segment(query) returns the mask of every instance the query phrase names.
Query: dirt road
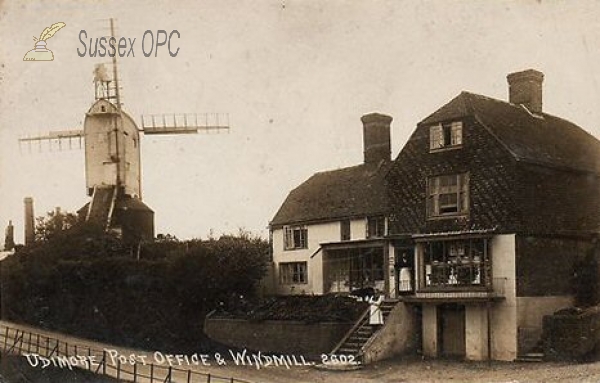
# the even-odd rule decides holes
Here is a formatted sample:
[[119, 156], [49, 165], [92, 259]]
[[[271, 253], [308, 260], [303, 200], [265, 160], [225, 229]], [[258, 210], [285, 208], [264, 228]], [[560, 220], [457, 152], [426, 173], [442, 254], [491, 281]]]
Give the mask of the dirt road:
[[[600, 382], [600, 362], [581, 364], [551, 363], [462, 362], [458, 361], [424, 360], [415, 357], [407, 358], [399, 358], [367, 366], [357, 371], [324, 371], [311, 366], [261, 366], [257, 368], [255, 364], [237, 365], [229, 358], [226, 364], [219, 365], [212, 355], [208, 361], [210, 365], [188, 365], [184, 367], [198, 372], [242, 379], [257, 383], [388, 383], [411, 382], [486, 382], [494, 383], [541, 382]], [[104, 349], [117, 350], [123, 354], [145, 355], [150, 361], [155, 353], [146, 351], [124, 348], [79, 338], [68, 335], [41, 330], [28, 326], [4, 322], [0, 322], [4, 326], [8, 326], [57, 338], [72, 345], [90, 346], [96, 349]]]

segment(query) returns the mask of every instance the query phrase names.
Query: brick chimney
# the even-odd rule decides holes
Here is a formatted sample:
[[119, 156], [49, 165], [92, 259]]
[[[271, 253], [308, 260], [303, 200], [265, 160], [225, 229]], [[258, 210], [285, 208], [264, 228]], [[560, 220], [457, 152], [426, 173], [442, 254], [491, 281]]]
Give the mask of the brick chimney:
[[529, 69], [519, 72], [512, 73], [507, 76], [507, 78], [509, 85], [509, 102], [515, 104], [522, 104], [532, 113], [542, 113], [542, 96], [543, 90], [542, 86], [544, 75], [542, 72], [533, 69]]
[[14, 227], [12, 223], [12, 220], [10, 220], [8, 225], [5, 230], [5, 234], [4, 251], [9, 251], [13, 250], [15, 246], [14, 239]]
[[33, 198], [29, 197], [24, 197], [25, 218], [25, 244], [27, 245], [33, 243], [35, 239], [34, 213], [33, 206]]
[[391, 161], [391, 150], [390, 125], [392, 121], [392, 117], [377, 113], [372, 113], [360, 117], [363, 124], [364, 164], [378, 164], [382, 161]]

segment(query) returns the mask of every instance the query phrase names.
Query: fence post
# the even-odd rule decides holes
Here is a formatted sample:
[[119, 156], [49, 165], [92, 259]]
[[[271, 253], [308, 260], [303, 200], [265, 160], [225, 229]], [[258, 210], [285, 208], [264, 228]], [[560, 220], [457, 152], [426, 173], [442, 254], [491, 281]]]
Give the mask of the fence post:
[[23, 331], [20, 338], [19, 339], [19, 344], [18, 353], [21, 354], [23, 350], [23, 346], [24, 336], [25, 332]]
[[137, 363], [134, 363], [133, 366], [133, 383], [136, 383], [137, 381]]
[[103, 375], [106, 375], [106, 350], [103, 350]]
[[210, 372], [207, 376], [207, 383], [210, 383], [211, 381], [211, 377]]
[[187, 372], [187, 383], [190, 383], [191, 381], [191, 370], [188, 369]]
[[172, 366], [169, 366], [168, 371], [168, 375], [166, 379], [165, 378], [165, 383], [172, 383]]
[[49, 357], [49, 352], [50, 348], [49, 343], [49, 337], [46, 337], [46, 354], [45, 356]]
[[153, 383], [154, 381], [154, 364], [150, 364], [150, 383]]
[[117, 360], [116, 373], [116, 378], [118, 382], [120, 381], [120, 377], [121, 363], [119, 359]]
[[68, 343], [65, 340], [65, 355], [68, 359], [69, 355]]
[[8, 335], [9, 329], [7, 326], [5, 330], [4, 343], [4, 351], [6, 352], [7, 347]]
[[36, 353], [39, 354], [40, 350], [40, 337], [39, 333], [37, 334], [36, 335]]
[[29, 331], [29, 337], [27, 349], [28, 353], [32, 352], [31, 351], [32, 335], [31, 331], [30, 333]]
[[17, 350], [18, 353], [18, 345], [19, 339], [18, 335], [19, 333], [19, 329], [15, 330], [15, 333], [13, 341], [13, 345], [11, 347], [12, 350]]

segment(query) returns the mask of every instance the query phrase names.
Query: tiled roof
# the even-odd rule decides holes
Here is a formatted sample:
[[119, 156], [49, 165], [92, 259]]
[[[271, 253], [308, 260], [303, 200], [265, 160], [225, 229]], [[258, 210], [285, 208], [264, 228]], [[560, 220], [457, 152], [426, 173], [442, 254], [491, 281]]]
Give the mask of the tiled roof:
[[384, 214], [387, 210], [387, 199], [384, 184], [384, 176], [389, 166], [389, 162], [383, 162], [377, 165], [369, 165], [365, 164], [329, 171], [316, 173], [301, 185], [291, 191], [271, 222], [272, 226], [294, 223], [331, 220], [362, 216]]
[[512, 154], [517, 160], [526, 161], [556, 167], [600, 173], [600, 142], [595, 137], [576, 125], [568, 121], [545, 113], [533, 114], [522, 106], [467, 92], [463, 92], [447, 104], [423, 120], [419, 125], [427, 125], [468, 115], [472, 115], [495, 136]]

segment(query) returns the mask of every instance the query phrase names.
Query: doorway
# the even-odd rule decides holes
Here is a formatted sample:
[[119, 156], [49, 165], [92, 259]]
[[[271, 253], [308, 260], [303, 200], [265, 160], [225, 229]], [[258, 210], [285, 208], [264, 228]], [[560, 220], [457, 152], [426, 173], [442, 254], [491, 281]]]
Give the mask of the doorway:
[[464, 358], [466, 354], [465, 306], [458, 304], [445, 304], [438, 306], [438, 317], [440, 353], [442, 357], [453, 358]]
[[396, 278], [395, 281], [396, 286], [395, 286], [397, 294], [409, 294], [413, 292], [415, 287], [414, 285], [415, 281], [414, 256], [414, 247], [399, 247], [395, 249], [395, 259], [394, 266]]

